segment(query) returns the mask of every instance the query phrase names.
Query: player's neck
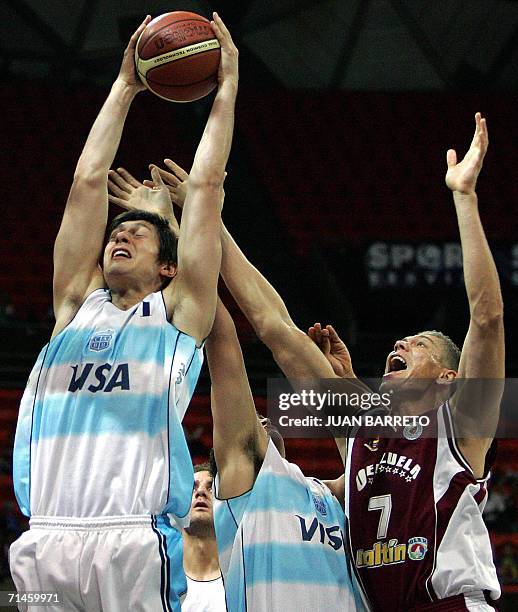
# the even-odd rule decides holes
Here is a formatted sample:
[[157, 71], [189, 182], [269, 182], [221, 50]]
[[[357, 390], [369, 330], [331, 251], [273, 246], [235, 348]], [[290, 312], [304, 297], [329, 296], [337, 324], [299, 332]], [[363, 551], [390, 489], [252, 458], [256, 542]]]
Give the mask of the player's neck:
[[391, 403], [393, 413], [398, 415], [419, 416], [429, 412], [435, 408], [436, 409], [443, 403], [444, 399], [442, 399], [436, 394], [431, 392], [423, 394], [418, 400], [414, 397], [401, 397], [398, 402], [395, 398]]
[[111, 300], [114, 306], [125, 311], [130, 309], [134, 306], [139, 303], [148, 295], [153, 292], [153, 288], [148, 288], [144, 289], [140, 288], [132, 288], [123, 290], [119, 290], [110, 288]]
[[215, 537], [199, 537], [183, 531], [184, 547], [184, 569], [187, 576], [194, 580], [212, 580], [217, 578], [221, 575], [218, 558], [216, 539]]

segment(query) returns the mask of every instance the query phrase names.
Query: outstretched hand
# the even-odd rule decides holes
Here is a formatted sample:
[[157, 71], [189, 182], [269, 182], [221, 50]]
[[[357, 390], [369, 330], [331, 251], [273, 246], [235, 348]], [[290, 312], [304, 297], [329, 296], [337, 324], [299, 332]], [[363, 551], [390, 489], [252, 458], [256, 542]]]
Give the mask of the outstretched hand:
[[457, 154], [455, 150], [451, 149], [447, 151], [447, 160], [448, 168], [445, 179], [447, 186], [453, 191], [465, 194], [471, 194], [475, 192], [476, 184], [488, 146], [488, 135], [486, 119], [482, 117], [480, 113], [476, 113], [475, 117], [476, 125], [475, 133], [469, 149], [462, 161], [457, 164]]
[[[161, 168], [157, 168], [161, 178], [169, 190], [169, 194], [172, 202], [180, 208], [183, 208], [187, 191], [189, 175], [186, 171], [173, 161], [167, 158], [164, 161], [165, 165], [169, 168], [170, 172]], [[154, 186], [149, 182], [144, 180], [144, 184], [150, 186]]]
[[[183, 209], [188, 187], [189, 174], [180, 166], [170, 159], [164, 159], [164, 164], [169, 168], [170, 172], [158, 167], [158, 169], [161, 178], [169, 190], [169, 194], [173, 204]], [[145, 186], [154, 187], [154, 182], [145, 180], [143, 183]], [[227, 178], [227, 172], [224, 172], [224, 178]]]
[[136, 91], [134, 92], [136, 93], [145, 89], [145, 87], [138, 76], [136, 71], [135, 62], [135, 51], [138, 40], [141, 34], [147, 25], [151, 20], [151, 16], [147, 15], [145, 19], [131, 37], [127, 46], [124, 52], [122, 63], [117, 80], [125, 84]]
[[158, 214], [168, 220], [174, 234], [179, 235], [179, 226], [175, 216], [168, 188], [162, 181], [158, 167], [151, 165], [151, 174], [153, 181], [144, 181], [147, 185], [140, 182], [123, 168], [109, 171], [108, 179], [109, 201], [127, 210], [142, 210]]
[[221, 46], [221, 56], [218, 74], [218, 78], [220, 89], [224, 83], [228, 83], [237, 87], [238, 79], [238, 51], [227, 28], [222, 20], [216, 12], [214, 12], [211, 24], [213, 31]]
[[308, 331], [308, 335], [320, 349], [332, 367], [335, 375], [345, 378], [351, 378], [355, 377], [352, 365], [350, 354], [345, 344], [331, 325], [322, 327], [320, 323], [315, 323]]

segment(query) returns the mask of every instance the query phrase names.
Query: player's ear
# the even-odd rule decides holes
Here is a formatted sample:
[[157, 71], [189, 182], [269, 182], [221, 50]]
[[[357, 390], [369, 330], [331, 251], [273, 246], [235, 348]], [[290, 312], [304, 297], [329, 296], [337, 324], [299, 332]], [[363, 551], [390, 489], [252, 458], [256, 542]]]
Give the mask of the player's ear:
[[177, 265], [175, 264], [161, 264], [160, 271], [160, 275], [164, 277], [170, 278], [174, 278], [175, 275], [176, 277], [177, 271]]
[[438, 377], [436, 382], [439, 384], [446, 385], [452, 384], [455, 380], [458, 374], [455, 370], [449, 369], [442, 369]]

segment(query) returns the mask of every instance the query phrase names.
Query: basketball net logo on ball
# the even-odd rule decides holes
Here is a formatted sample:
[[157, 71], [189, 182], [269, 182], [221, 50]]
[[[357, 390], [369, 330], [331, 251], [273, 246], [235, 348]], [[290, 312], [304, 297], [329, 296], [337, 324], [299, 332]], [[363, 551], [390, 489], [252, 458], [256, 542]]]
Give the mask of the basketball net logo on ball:
[[220, 60], [220, 46], [208, 19], [194, 13], [182, 11], [176, 11], [161, 15], [150, 22], [140, 36], [135, 49], [135, 61], [137, 73], [145, 86], [152, 92], [163, 99], [176, 102], [188, 102], [200, 99], [212, 91], [218, 85], [218, 71]]

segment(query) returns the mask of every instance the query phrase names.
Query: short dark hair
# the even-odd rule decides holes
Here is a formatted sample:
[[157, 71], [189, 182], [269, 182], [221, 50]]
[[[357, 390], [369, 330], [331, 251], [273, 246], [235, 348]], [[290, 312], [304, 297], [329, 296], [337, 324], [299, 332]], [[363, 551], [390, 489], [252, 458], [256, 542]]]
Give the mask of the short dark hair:
[[451, 338], [439, 331], [433, 330], [428, 330], [417, 335], [423, 335], [425, 334], [433, 336], [440, 339], [443, 345], [443, 349], [441, 357], [441, 362], [443, 366], [453, 370], [458, 371], [459, 363], [460, 363], [461, 351]]
[[[159, 246], [158, 261], [163, 264], [169, 264], [167, 265], [177, 264], [177, 238], [172, 231], [167, 220], [163, 217], [157, 214], [142, 210], [131, 210], [123, 213], [115, 217], [110, 224], [107, 231], [107, 241], [114, 230], [123, 223], [129, 221], [144, 221], [154, 226], [157, 232], [159, 240]], [[162, 288], [165, 288], [171, 279], [166, 278]]]
[[211, 472], [211, 467], [209, 463], [210, 462], [205, 462], [198, 464], [194, 465], [194, 473], [197, 473], [203, 471]]

